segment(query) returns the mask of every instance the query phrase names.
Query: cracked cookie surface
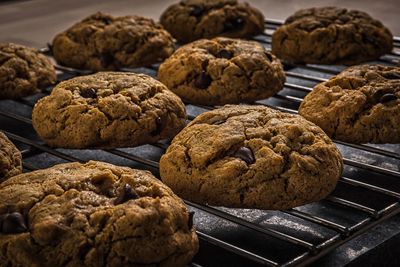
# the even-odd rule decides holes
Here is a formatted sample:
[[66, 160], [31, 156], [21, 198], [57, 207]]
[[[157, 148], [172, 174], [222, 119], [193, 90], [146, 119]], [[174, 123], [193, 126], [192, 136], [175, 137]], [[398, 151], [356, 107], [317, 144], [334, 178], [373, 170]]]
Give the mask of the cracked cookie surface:
[[115, 17], [98, 12], [86, 18], [55, 37], [53, 41], [53, 53], [55, 58], [60, 64], [71, 67], [81, 69], [88, 69], [96, 71], [103, 70], [116, 70], [124, 67], [131, 68], [145, 66], [161, 61], [168, 57], [173, 52], [174, 48], [172, 37], [161, 25], [148, 18], [137, 16], [129, 16]]
[[147, 75], [124, 72], [101, 72], [91, 75], [77, 77], [60, 83], [55, 87], [50, 95], [38, 101], [33, 109], [32, 120], [35, 130], [46, 143], [53, 147], [76, 148], [105, 148], [128, 147], [155, 142], [162, 139], [171, 138], [185, 126], [186, 115], [184, 106], [181, 100], [161, 83]]
[[34, 94], [50, 85], [55, 83], [56, 79], [56, 73], [54, 67], [49, 59], [45, 56], [41, 54], [34, 48], [24, 46], [12, 43], [0, 43], [0, 99], [14, 99]]
[[192, 224], [192, 218], [184, 204], [170, 189], [158, 180], [148, 171], [136, 170], [125, 167], [120, 167], [105, 163], [91, 161], [85, 164], [75, 163], [60, 164], [48, 169], [40, 170], [16, 176], [0, 184], [0, 225], [0, 258], [2, 266], [150, 266], [186, 266], [198, 249], [198, 240]]
[[175, 193], [184, 198], [196, 202], [237, 208], [280, 209], [286, 209], [298, 206], [324, 198], [333, 190], [341, 174], [343, 166], [341, 154], [334, 144], [320, 128], [314, 124], [297, 115], [287, 114], [262, 106], [246, 106], [228, 105], [221, 108], [201, 114], [177, 135], [160, 161], [160, 174], [163, 182], [170, 186]]
[[339, 140], [352, 143], [400, 143], [400, 67], [389, 67], [378, 65], [361, 65], [347, 68], [339, 74], [326, 82], [321, 83], [314, 87], [313, 91], [306, 96], [300, 107], [299, 112], [302, 116], [318, 125], [330, 136]]
[[223, 36], [235, 38], [243, 38], [253, 36], [262, 33], [264, 29], [264, 18], [261, 12], [248, 4], [239, 2], [235, 0], [184, 0], [176, 4], [171, 5], [161, 16], [160, 22], [180, 43], [187, 43], [198, 39], [205, 38], [209, 39], [218, 36]]
[[392, 40], [393, 37], [389, 30], [380, 22], [372, 18], [366, 12], [335, 7], [320, 7], [300, 10], [286, 20], [284, 24], [275, 31], [272, 36], [272, 52], [280, 58], [288, 62], [293, 63], [339, 64], [352, 65], [371, 60], [377, 59], [382, 55], [391, 51], [393, 47]]
[[199, 40], [181, 47], [159, 67], [158, 78], [162, 82], [171, 90], [178, 95], [185, 101], [191, 103], [209, 105], [219, 105], [223, 104], [245, 102], [264, 99], [273, 95], [277, 92], [282, 89], [285, 81], [285, 76], [282, 65], [278, 59], [257, 42], [234, 39], [222, 37], [218, 37], [211, 40]]
[[22, 171], [22, 156], [19, 150], [15, 146], [7, 137], [4, 133], [0, 132], [0, 183], [10, 177], [20, 174]]

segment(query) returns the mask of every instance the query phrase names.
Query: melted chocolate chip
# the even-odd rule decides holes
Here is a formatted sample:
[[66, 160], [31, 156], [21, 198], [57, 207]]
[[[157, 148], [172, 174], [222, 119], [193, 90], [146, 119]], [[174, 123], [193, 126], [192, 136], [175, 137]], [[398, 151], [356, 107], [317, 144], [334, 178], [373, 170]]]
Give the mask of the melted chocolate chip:
[[108, 53], [104, 53], [100, 55], [100, 57], [101, 63], [103, 67], [106, 67], [112, 64], [114, 60], [114, 58], [112, 54]]
[[212, 80], [210, 76], [204, 71], [202, 71], [202, 72], [197, 78], [194, 83], [195, 87], [199, 88], [200, 89], [207, 89], [210, 84], [211, 84]]
[[382, 75], [382, 76], [386, 78], [387, 79], [400, 79], [400, 73], [394, 72], [387, 72]]
[[123, 188], [120, 190], [119, 194], [115, 200], [114, 199], [114, 204], [116, 205], [121, 204], [129, 200], [139, 198], [139, 196], [129, 184], [125, 184]]
[[96, 91], [92, 88], [85, 88], [87, 89], [83, 89], [80, 93], [81, 96], [85, 98], [96, 98], [97, 96]]
[[21, 213], [17, 212], [13, 212], [3, 217], [1, 231], [2, 233], [9, 234], [21, 233], [27, 231], [27, 228], [25, 224], [24, 219]]
[[230, 19], [224, 22], [224, 32], [234, 31], [235, 30], [239, 30], [244, 25], [244, 21], [241, 17], [237, 17], [237, 18]]
[[190, 16], [200, 17], [203, 14], [204, 10], [205, 9], [201, 6], [191, 6], [190, 13], [189, 12]]
[[388, 93], [389, 94], [384, 94], [380, 99], [380, 103], [384, 103], [389, 102], [395, 100], [397, 100], [398, 99], [396, 95]]
[[248, 164], [252, 164], [256, 161], [255, 160], [252, 150], [247, 147], [240, 147], [231, 155], [234, 157], [240, 158]]
[[102, 22], [103, 20], [104, 24], [108, 25], [112, 24], [112, 20], [110, 18], [106, 17], [104, 17], [103, 19], [102, 17]]
[[273, 60], [272, 56], [269, 52], [265, 52], [265, 54], [269, 61], [272, 62]]
[[163, 122], [161, 117], [157, 117], [155, 121], [156, 127], [157, 128], [153, 131], [151, 133], [152, 136], [155, 136], [160, 134], [163, 128]]
[[216, 56], [219, 58], [231, 59], [233, 57], [233, 53], [232, 52], [225, 49], [223, 49], [219, 51]]
[[194, 221], [195, 220], [193, 220], [195, 212], [191, 211], [189, 212], [189, 216], [188, 225], [190, 231], [193, 227]]

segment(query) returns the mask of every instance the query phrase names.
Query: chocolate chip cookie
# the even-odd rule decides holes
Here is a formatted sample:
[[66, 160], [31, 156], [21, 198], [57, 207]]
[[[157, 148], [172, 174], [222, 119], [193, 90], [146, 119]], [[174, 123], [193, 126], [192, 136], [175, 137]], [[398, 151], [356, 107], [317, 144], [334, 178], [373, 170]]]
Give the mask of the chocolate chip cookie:
[[292, 63], [342, 64], [348, 65], [352, 65], [367, 61], [374, 60], [378, 58], [382, 55], [391, 51], [393, 47], [392, 40], [393, 37], [390, 31], [380, 22], [372, 18], [367, 14], [360, 11], [334, 7], [320, 7], [300, 10], [286, 20], [284, 24], [275, 31], [272, 36], [272, 52], [282, 59]]
[[58, 63], [67, 66], [80, 69], [88, 69], [96, 71], [103, 70], [114, 70], [125, 67], [131, 68], [150, 65], [163, 60], [173, 52], [174, 46], [171, 35], [159, 24], [148, 18], [137, 16], [130, 16], [116, 17], [98, 12], [86, 18], [55, 37], [53, 41], [53, 54]]
[[221, 108], [201, 114], [177, 135], [160, 161], [160, 174], [163, 182], [170, 186], [175, 193], [182, 197], [195, 202], [236, 208], [281, 209], [287, 209], [322, 199], [328, 195], [334, 188], [341, 174], [343, 166], [341, 154], [334, 144], [319, 127], [299, 116], [280, 112], [263, 106], [228, 105]]
[[91, 75], [78, 77], [62, 82], [56, 86], [50, 95], [38, 101], [33, 110], [32, 118], [33, 126], [42, 139], [51, 146], [69, 148], [104, 148], [127, 147], [156, 142], [161, 139], [171, 138], [185, 126], [186, 115], [184, 105], [181, 100], [161, 83], [147, 75], [124, 72], [102, 72]]
[[1, 182], [12, 176], [19, 175], [22, 171], [22, 157], [20, 152], [15, 146], [7, 137], [4, 133], [0, 132], [0, 182]]
[[256, 42], [222, 37], [218, 37], [211, 40], [202, 39], [181, 47], [159, 67], [158, 79], [184, 100], [190, 103], [209, 105], [217, 105], [231, 103], [236, 103], [263, 99], [271, 96], [283, 88], [285, 80], [285, 75], [280, 61], [260, 44]]
[[49, 59], [45, 56], [39, 53], [36, 49], [12, 43], [0, 43], [0, 99], [14, 99], [34, 94], [50, 85], [55, 83], [56, 79], [56, 73], [54, 67]]
[[400, 68], [375, 65], [361, 65], [347, 68], [341, 73], [327, 81], [317, 85], [312, 92], [307, 95], [300, 107], [299, 112], [302, 116], [320, 126], [330, 137], [347, 142], [354, 143], [400, 143]]
[[186, 43], [203, 38], [210, 38], [218, 36], [223, 36], [237, 38], [241, 38], [248, 37], [262, 33], [264, 29], [264, 18], [262, 13], [247, 3], [241, 3], [235, 0], [184, 0], [176, 4], [171, 5], [161, 16], [160, 21], [163, 26], [181, 43]]
[[75, 163], [61, 164], [48, 169], [36, 171], [16, 176], [0, 184], [0, 258], [2, 266], [139, 266], [186, 266], [198, 250], [198, 240], [193, 226], [192, 217], [182, 201], [168, 188], [147, 171], [137, 170], [94, 161], [85, 164]]

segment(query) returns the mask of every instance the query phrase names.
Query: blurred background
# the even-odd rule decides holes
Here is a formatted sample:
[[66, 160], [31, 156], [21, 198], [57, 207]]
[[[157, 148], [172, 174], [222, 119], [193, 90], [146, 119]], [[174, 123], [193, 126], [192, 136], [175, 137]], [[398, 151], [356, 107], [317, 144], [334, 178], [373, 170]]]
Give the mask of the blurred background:
[[[46, 43], [51, 41], [55, 34], [63, 30], [90, 14], [99, 11], [107, 12], [113, 15], [132, 15], [134, 14], [151, 17], [157, 20], [166, 7], [172, 3], [178, 2], [178, 0], [116, 0], [112, 1], [106, 0], [62, 0], [2, 1], [0, 0], [0, 41], [5, 42], [14, 42], [37, 47], [43, 47]], [[278, 0], [246, 0], [262, 11], [267, 18], [283, 20], [297, 10], [303, 8], [321, 6], [338, 6], [361, 10], [366, 12], [383, 23], [391, 30], [394, 35], [400, 36], [400, 25], [399, 20], [400, 8], [400, 4], [399, 0], [387, 0], [383, 1], [371, 0]]]

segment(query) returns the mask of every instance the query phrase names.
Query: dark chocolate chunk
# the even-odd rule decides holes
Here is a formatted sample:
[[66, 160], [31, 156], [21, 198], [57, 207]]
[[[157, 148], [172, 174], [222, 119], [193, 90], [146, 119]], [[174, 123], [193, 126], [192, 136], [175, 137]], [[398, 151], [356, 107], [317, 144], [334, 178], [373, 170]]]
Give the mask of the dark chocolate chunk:
[[196, 6], [191, 6], [190, 15], [191, 16], [199, 17], [202, 16], [202, 15], [204, 11], [204, 7], [200, 6], [198, 6], [194, 5]]
[[190, 231], [193, 227], [194, 221], [195, 220], [193, 220], [195, 212], [191, 211], [189, 212], [189, 216], [188, 225]]
[[102, 53], [100, 56], [101, 63], [103, 67], [106, 67], [112, 64], [114, 60], [114, 58], [112, 54], [108, 53]]
[[389, 94], [384, 94], [380, 99], [380, 103], [384, 103], [389, 102], [395, 100], [397, 100], [398, 99], [396, 95], [388, 93]]
[[6, 234], [10, 234], [21, 233], [27, 231], [27, 228], [25, 224], [24, 219], [21, 213], [17, 212], [13, 212], [3, 217], [1, 232]]
[[197, 78], [194, 83], [195, 86], [200, 89], [207, 89], [210, 84], [211, 84], [212, 80], [210, 76], [204, 71], [202, 71], [202, 72]]
[[86, 88], [81, 91], [80, 95], [85, 98], [96, 98], [97, 96], [96, 91], [92, 88]]
[[121, 204], [129, 200], [134, 199], [138, 199], [139, 197], [139, 196], [129, 184], [125, 184], [121, 190], [120, 190], [119, 194], [115, 200], [114, 199], [114, 204], [116, 205]]
[[107, 17], [103, 17], [102, 20], [104, 23], [104, 24], [108, 25], [112, 24], [112, 20], [111, 19]]
[[269, 61], [272, 62], [273, 60], [272, 56], [269, 52], [265, 52], [265, 54]]
[[233, 30], [238, 30], [243, 27], [245, 21], [240, 17], [235, 18], [231, 19], [230, 19], [224, 22], [224, 32], [235, 31]]
[[256, 161], [255, 160], [252, 150], [247, 147], [240, 147], [231, 155], [234, 157], [240, 158], [248, 164], [252, 164]]
[[383, 78], [384, 77], [387, 79], [400, 79], [400, 73], [394, 72], [387, 72], [383, 74]]
[[233, 57], [233, 53], [232, 52], [225, 49], [223, 49], [219, 51], [218, 52], [216, 56], [219, 58], [231, 59]]
[[151, 133], [152, 136], [155, 136], [160, 134], [163, 128], [163, 122], [161, 117], [157, 117], [155, 121], [156, 127], [157, 128], [153, 131]]

